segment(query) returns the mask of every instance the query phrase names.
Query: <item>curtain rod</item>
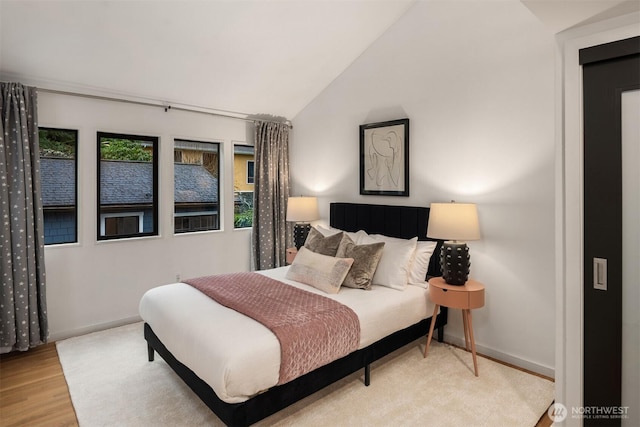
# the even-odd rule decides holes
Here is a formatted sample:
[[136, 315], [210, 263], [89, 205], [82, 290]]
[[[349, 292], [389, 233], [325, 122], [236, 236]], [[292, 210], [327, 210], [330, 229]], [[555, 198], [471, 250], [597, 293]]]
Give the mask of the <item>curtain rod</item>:
[[201, 108], [205, 109], [207, 107], [188, 106], [184, 104], [173, 106], [170, 103], [162, 101], [144, 101], [90, 94], [43, 88], [36, 88], [39, 91], [55, 94], [80, 97], [92, 99], [119, 102], [131, 104], [163, 108], [167, 112], [170, 110], [174, 110], [198, 113], [222, 117], [240, 120], [253, 123], [260, 121], [272, 123], [285, 123], [290, 128], [294, 128], [289, 120], [282, 122], [272, 120], [255, 118], [243, 117], [249, 115], [245, 113], [239, 113], [216, 111], [208, 111], [197, 109]]

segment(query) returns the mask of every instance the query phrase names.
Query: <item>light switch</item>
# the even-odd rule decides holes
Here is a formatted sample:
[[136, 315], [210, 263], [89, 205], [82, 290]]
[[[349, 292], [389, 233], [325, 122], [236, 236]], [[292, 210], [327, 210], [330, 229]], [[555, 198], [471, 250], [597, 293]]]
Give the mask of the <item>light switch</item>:
[[593, 283], [594, 289], [607, 290], [607, 260], [600, 258], [593, 258]]

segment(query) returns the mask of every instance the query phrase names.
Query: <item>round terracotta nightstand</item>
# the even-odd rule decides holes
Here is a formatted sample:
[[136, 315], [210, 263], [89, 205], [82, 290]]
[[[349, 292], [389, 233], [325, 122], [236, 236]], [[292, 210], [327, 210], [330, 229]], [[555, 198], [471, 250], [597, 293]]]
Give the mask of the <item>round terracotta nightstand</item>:
[[287, 265], [288, 265], [292, 264], [296, 256], [298, 251], [297, 248], [293, 247], [286, 249], [286, 261]]
[[465, 284], [460, 286], [447, 284], [442, 277], [437, 277], [429, 280], [429, 294], [431, 299], [435, 305], [424, 354], [426, 358], [433, 333], [435, 323], [435, 319], [440, 306], [459, 309], [462, 309], [466, 351], [472, 351], [475, 373], [478, 377], [478, 371], [475, 344], [473, 333], [471, 309], [480, 308], [484, 306], [484, 286], [479, 282], [472, 280], [468, 280]]

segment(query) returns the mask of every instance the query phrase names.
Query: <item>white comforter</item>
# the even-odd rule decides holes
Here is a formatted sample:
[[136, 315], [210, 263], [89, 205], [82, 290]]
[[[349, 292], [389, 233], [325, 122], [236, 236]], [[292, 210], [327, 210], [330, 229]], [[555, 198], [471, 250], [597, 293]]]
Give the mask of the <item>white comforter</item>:
[[[155, 288], [145, 293], [140, 303], [140, 315], [174, 356], [214, 389], [220, 399], [231, 404], [245, 401], [254, 395], [273, 386], [279, 381], [280, 349], [278, 340], [270, 330], [256, 321], [221, 305], [189, 285], [182, 283], [176, 283]], [[284, 279], [288, 266], [260, 272], [260, 273], [289, 284], [336, 300], [350, 307], [359, 317], [361, 330], [360, 349], [390, 334], [432, 315], [434, 306], [428, 297], [427, 289], [410, 285], [403, 291], [377, 286], [370, 291], [342, 287], [338, 294], [329, 295], [303, 284]]]

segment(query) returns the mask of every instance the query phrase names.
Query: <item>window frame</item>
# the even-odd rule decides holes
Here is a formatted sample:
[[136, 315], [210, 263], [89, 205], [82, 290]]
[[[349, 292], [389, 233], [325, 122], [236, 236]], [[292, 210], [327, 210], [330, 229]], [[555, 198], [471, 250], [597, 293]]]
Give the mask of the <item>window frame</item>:
[[[38, 126], [38, 130], [71, 132], [75, 135], [74, 150], [74, 166], [75, 170], [74, 177], [74, 226], [75, 228], [74, 233], [75, 239], [72, 241], [53, 243], [45, 243], [45, 246], [63, 245], [70, 244], [77, 244], [79, 241], [79, 214], [78, 191], [78, 179], [79, 175], [78, 166], [78, 139], [79, 131], [76, 129], [71, 129], [42, 126]], [[41, 153], [40, 140], [38, 140], [38, 159], [41, 160]], [[43, 207], [43, 222], [44, 220], [44, 204]]]
[[[221, 167], [223, 143], [219, 141], [206, 141], [188, 138], [181, 138], [177, 137], [173, 139], [173, 148], [174, 158], [173, 165], [174, 169], [173, 176], [174, 180], [172, 213], [173, 215], [172, 227], [174, 236], [196, 233], [213, 232], [222, 230], [221, 211]], [[207, 211], [202, 211], [184, 212], [176, 213], [176, 200], [175, 196], [176, 180], [175, 167], [176, 163], [184, 164], [184, 152], [180, 149], [176, 149], [176, 142], [192, 143], [195, 144], [207, 144], [216, 146], [217, 160], [217, 178], [217, 193], [216, 210], [211, 212]], [[215, 216], [215, 228], [195, 230], [187, 230], [177, 231], [175, 224], [177, 218], [191, 216], [208, 216], [206, 215]], [[175, 156], [176, 150], [182, 151], [180, 162], [176, 162]], [[204, 167], [204, 150], [203, 153], [203, 162], [200, 166]]]
[[[140, 135], [97, 131], [97, 175], [96, 179], [97, 185], [96, 201], [97, 211], [97, 220], [96, 235], [98, 241], [106, 241], [145, 237], [151, 237], [159, 235], [159, 153], [159, 148], [160, 138], [156, 136]], [[101, 138], [125, 139], [129, 140], [147, 142], [151, 144], [152, 150], [152, 167], [153, 171], [152, 184], [153, 188], [152, 201], [152, 218], [153, 226], [151, 231], [132, 234], [109, 236], [101, 235], [101, 219], [103, 215], [109, 215], [111, 212], [101, 212]], [[128, 216], [126, 215], [115, 215], [118, 216]]]

